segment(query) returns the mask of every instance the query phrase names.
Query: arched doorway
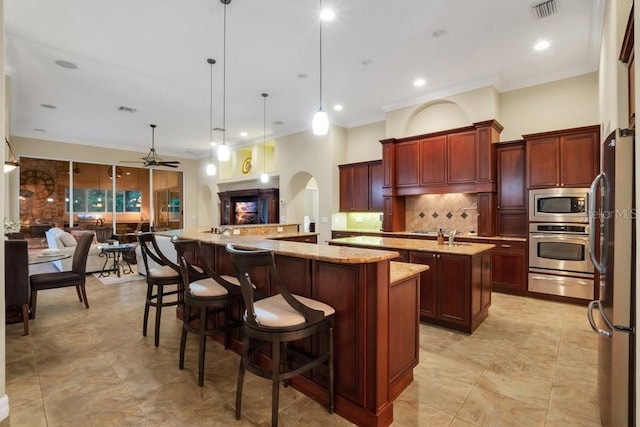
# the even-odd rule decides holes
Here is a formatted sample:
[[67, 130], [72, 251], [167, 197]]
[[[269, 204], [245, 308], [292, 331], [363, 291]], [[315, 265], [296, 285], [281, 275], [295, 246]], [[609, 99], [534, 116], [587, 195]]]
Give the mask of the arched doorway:
[[313, 176], [307, 172], [297, 172], [291, 179], [284, 193], [282, 200], [286, 203], [281, 208], [281, 215], [286, 211], [285, 218], [287, 223], [300, 223], [300, 231], [306, 231], [319, 220], [319, 194], [317, 182]]

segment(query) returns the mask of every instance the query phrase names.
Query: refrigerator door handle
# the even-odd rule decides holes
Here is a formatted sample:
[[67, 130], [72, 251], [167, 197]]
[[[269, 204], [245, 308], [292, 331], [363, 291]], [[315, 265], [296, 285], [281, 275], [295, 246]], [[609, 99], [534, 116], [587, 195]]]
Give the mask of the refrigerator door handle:
[[600, 315], [603, 320], [608, 328], [615, 332], [622, 332], [626, 333], [635, 334], [635, 326], [625, 326], [617, 325], [613, 324], [610, 320], [606, 315], [605, 312], [600, 309], [600, 300], [593, 300], [588, 305], [588, 309], [587, 313], [589, 322], [593, 330], [599, 334], [610, 338], [613, 334], [613, 332], [600, 329], [595, 323], [593, 315], [593, 309], [597, 308]]
[[596, 242], [596, 234], [598, 231], [596, 228], [596, 195], [598, 186], [601, 180], [603, 183], [603, 191], [607, 192], [605, 176], [604, 173], [600, 173], [595, 178], [590, 187], [588, 195], [588, 211], [589, 233], [589, 256], [595, 268], [600, 274], [604, 274], [605, 270], [605, 263], [606, 249], [603, 247], [601, 255], [602, 263], [597, 259], [595, 254]]
[[597, 308], [600, 313], [602, 314], [599, 308], [599, 300], [594, 300], [588, 303], [588, 307], [587, 314], [590, 325], [593, 330], [600, 335], [610, 338], [613, 334], [612, 332], [601, 329], [596, 325], [593, 315], [594, 308]]

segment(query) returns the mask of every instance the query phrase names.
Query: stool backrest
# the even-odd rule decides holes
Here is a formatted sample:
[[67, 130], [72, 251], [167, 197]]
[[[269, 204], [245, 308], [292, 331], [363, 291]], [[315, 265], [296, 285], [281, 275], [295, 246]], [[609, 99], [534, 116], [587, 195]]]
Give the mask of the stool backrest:
[[229, 254], [239, 280], [246, 309], [245, 321], [253, 324], [259, 326], [256, 317], [254, 306], [254, 285], [251, 281], [249, 274], [250, 269], [256, 267], [266, 267], [269, 272], [268, 276], [273, 284], [275, 284], [278, 291], [289, 305], [303, 316], [306, 322], [311, 323], [324, 319], [324, 312], [310, 308], [295, 298], [284, 285], [277, 271], [273, 252], [269, 250], [248, 250], [235, 248], [232, 244], [228, 243], [225, 248]]
[[211, 267], [202, 254], [200, 242], [196, 240], [184, 239], [179, 239], [175, 236], [171, 239], [176, 249], [181, 273], [185, 287], [185, 291], [189, 290], [188, 284], [194, 281], [209, 277], [226, 288], [229, 294], [238, 294], [238, 286], [229, 282], [222, 277]]
[[140, 231], [137, 235], [137, 239], [140, 247], [145, 267], [145, 271], [149, 272], [148, 258], [150, 258], [156, 263], [161, 266], [169, 266], [178, 273], [180, 273], [180, 267], [175, 263], [166, 258], [158, 246], [154, 233], [150, 232], [145, 233]]

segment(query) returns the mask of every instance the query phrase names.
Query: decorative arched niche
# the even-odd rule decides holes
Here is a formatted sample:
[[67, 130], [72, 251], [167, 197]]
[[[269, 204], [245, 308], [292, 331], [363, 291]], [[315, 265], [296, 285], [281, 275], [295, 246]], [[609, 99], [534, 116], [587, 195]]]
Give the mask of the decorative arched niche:
[[405, 134], [406, 136], [430, 133], [448, 129], [453, 129], [468, 126], [472, 124], [465, 110], [457, 103], [447, 100], [434, 100], [426, 103], [417, 108], [408, 118], [405, 128]]

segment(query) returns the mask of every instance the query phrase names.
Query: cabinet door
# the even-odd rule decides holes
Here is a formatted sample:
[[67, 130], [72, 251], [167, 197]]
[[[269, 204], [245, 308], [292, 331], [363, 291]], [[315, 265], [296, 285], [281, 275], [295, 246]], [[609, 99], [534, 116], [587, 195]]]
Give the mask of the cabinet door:
[[382, 212], [384, 208], [383, 203], [383, 196], [382, 189], [383, 185], [384, 173], [382, 162], [378, 161], [379, 162], [373, 162], [369, 164], [369, 211]]
[[446, 155], [447, 137], [444, 135], [420, 140], [420, 163], [421, 167], [420, 184], [429, 186], [438, 185], [446, 185]]
[[438, 280], [437, 257], [435, 253], [410, 251], [410, 263], [422, 264], [430, 266], [429, 270], [420, 273], [420, 314], [421, 318], [435, 318], [437, 314], [436, 312], [437, 302], [437, 284]]
[[513, 250], [512, 246], [523, 245], [519, 242], [513, 245], [508, 243], [498, 243], [495, 248], [491, 250], [492, 282], [493, 286], [521, 290], [526, 290], [527, 282], [526, 250], [517, 248]]
[[352, 210], [361, 212], [369, 210], [369, 168], [368, 164], [357, 164], [353, 166], [353, 176], [352, 199]]
[[554, 137], [528, 141], [526, 154], [528, 166], [528, 188], [551, 187], [559, 186], [559, 166], [560, 168], [559, 138]]
[[599, 136], [597, 132], [590, 131], [573, 135], [561, 136], [560, 141], [561, 177], [560, 185], [568, 187], [589, 187], [598, 172], [598, 140]]
[[438, 282], [437, 295], [439, 304], [437, 316], [440, 319], [459, 324], [465, 325], [469, 322], [470, 302], [470, 257], [457, 255], [443, 254], [437, 254], [438, 264]]
[[383, 214], [383, 231], [387, 232], [398, 231], [404, 231], [405, 227], [405, 197], [385, 196], [383, 203], [384, 207]]
[[417, 186], [419, 182], [419, 151], [418, 140], [414, 141], [409, 141], [396, 144], [396, 186], [400, 187], [413, 186]]
[[494, 193], [477, 193], [477, 231], [479, 236], [492, 236], [496, 234], [496, 229], [495, 208], [494, 210], [495, 200]]
[[477, 164], [476, 147], [476, 131], [471, 131], [448, 135], [448, 139], [447, 143], [448, 147], [448, 169], [447, 167], [448, 175], [447, 180], [449, 184], [475, 182], [476, 180], [476, 168]]
[[525, 174], [525, 149], [524, 140], [523, 142], [501, 146], [499, 144], [496, 150], [497, 154], [498, 188], [498, 209], [527, 209]]
[[339, 211], [344, 212], [352, 210], [353, 203], [352, 198], [353, 189], [352, 168], [348, 165], [339, 165]]

